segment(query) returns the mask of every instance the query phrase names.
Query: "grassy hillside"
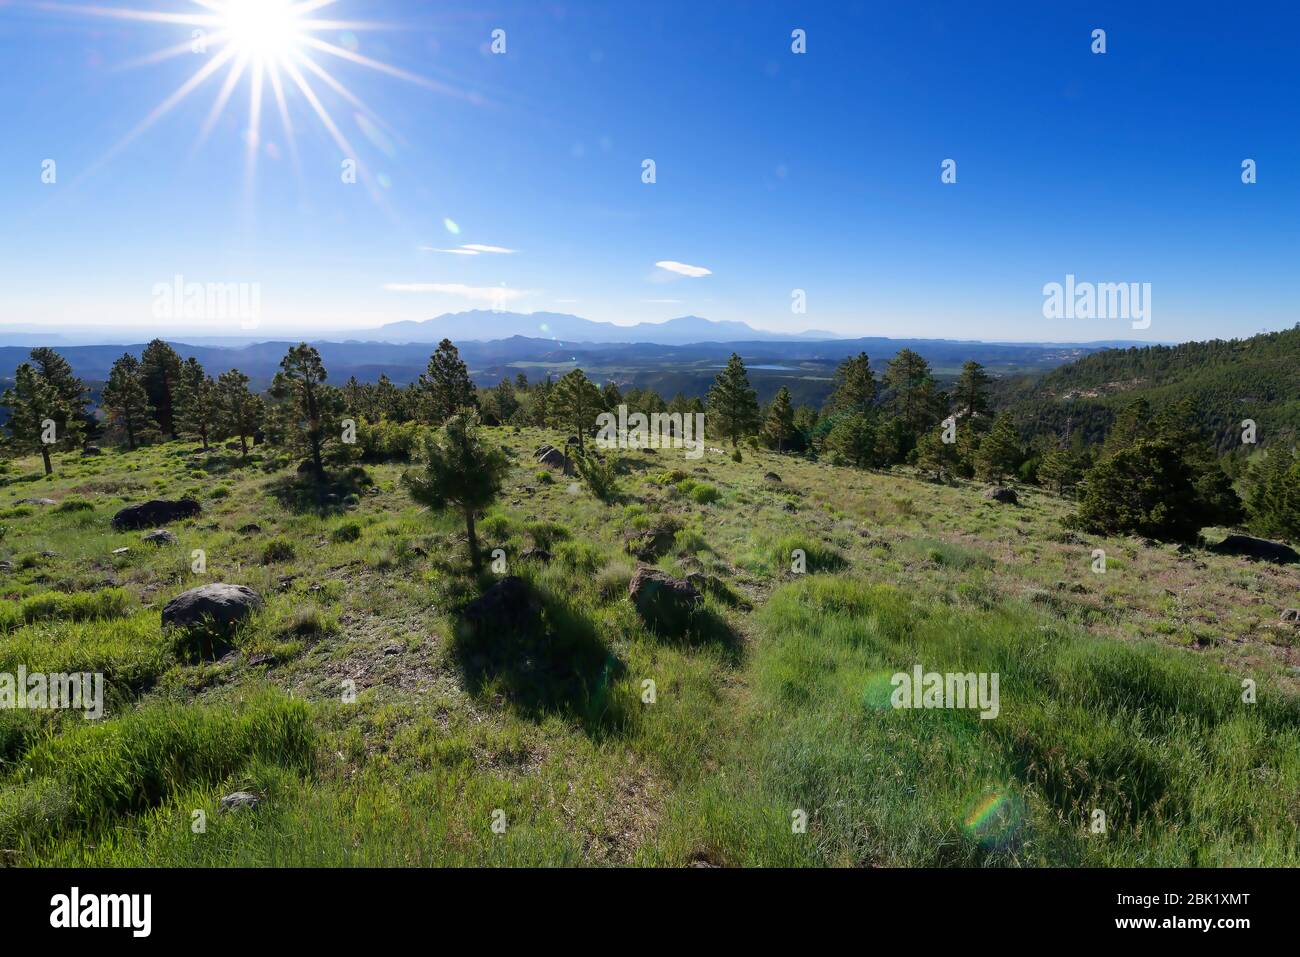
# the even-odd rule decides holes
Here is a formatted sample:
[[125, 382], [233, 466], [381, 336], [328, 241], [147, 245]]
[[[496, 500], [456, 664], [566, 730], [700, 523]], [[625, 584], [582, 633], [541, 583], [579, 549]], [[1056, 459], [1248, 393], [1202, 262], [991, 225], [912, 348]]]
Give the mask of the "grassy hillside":
[[[1070, 502], [1027, 488], [1017, 508], [985, 500], [978, 485], [947, 486], [748, 451], [742, 464], [711, 453], [700, 463], [668, 451], [625, 454], [621, 501], [605, 506], [563, 477], [540, 476], [530, 452], [559, 432], [487, 430], [515, 460], [501, 502], [478, 523], [486, 549], [503, 548], [509, 574], [523, 576], [540, 603], [550, 640], [520, 648], [509, 634], [473, 637], [459, 611], [497, 576], [469, 577], [457, 517], [418, 509], [399, 486], [400, 465], [369, 466], [320, 505], [302, 494], [291, 464], [175, 443], [96, 457], [61, 456], [51, 480], [29, 459], [0, 487], [0, 672], [102, 670], [110, 687], [107, 719], [0, 710], [0, 861], [7, 864], [180, 865], [636, 864], [641, 865], [1293, 865], [1300, 863], [1300, 632], [1279, 613], [1300, 603], [1300, 569], [1061, 531]], [[191, 664], [159, 626], [164, 602], [208, 580], [250, 585], [267, 600], [227, 658]], [[626, 595], [635, 564], [624, 542], [661, 531], [663, 570], [709, 576], [704, 607], [685, 638], [662, 638], [645, 627]], [[927, 670], [999, 673], [1000, 715], [889, 708], [889, 676], [920, 664]], [[202, 500], [203, 516], [168, 526], [180, 541], [158, 547], [109, 526], [123, 504], [187, 493]], [[241, 788], [262, 797], [254, 811], [218, 812], [220, 798]], [[792, 550], [808, 553], [807, 574], [791, 573]], [[1258, 682], [1258, 703], [1242, 702], [1244, 677]], [[527, 546], [547, 547], [551, 561], [522, 558]], [[1107, 572], [1092, 572], [1094, 548], [1107, 551]], [[1096, 809], [1107, 815], [1104, 835], [1088, 828]], [[194, 549], [206, 553], [206, 574], [193, 573]]]
[[1138, 398], [1146, 398], [1155, 409], [1168, 408], [1188, 397], [1194, 401], [1198, 417], [1196, 426], [1224, 450], [1240, 446], [1240, 422], [1247, 417], [1258, 422], [1261, 443], [1294, 445], [1300, 426], [1300, 328], [1265, 334], [1242, 340], [1220, 340], [1097, 352], [1037, 377], [1011, 379], [1003, 386], [1002, 403], [1011, 405], [1024, 432], [1051, 430], [1063, 435], [1067, 428], [1083, 430], [1088, 442], [1101, 440], [1119, 409]]

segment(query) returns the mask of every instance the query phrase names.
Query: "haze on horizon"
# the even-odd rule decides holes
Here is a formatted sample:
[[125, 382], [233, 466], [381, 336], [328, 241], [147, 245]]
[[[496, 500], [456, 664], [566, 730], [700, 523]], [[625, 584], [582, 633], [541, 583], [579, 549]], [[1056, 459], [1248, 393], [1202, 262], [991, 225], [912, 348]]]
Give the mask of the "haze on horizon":
[[[325, 335], [474, 309], [567, 313], [622, 326], [694, 315], [775, 332], [1047, 342], [1228, 338], [1294, 326], [1300, 132], [1289, 122], [1300, 69], [1292, 49], [1300, 14], [1284, 5], [1255, 7], [1249, 25], [1229, 22], [1194, 3], [1175, 33], [1163, 13], [1104, 3], [1085, 12], [1013, 4], [1015, 28], [954, 3], [890, 10], [855, 3], [791, 14], [778, 3], [697, 5], [673, 1], [647, 8], [578, 1], [553, 10], [514, 0], [485, 13], [473, 3], [335, 0], [326, 27], [280, 21], [253, 41], [223, 45], [215, 39], [244, 25], [217, 21], [193, 0], [122, 3], [178, 14], [173, 23], [84, 14], [54, 4], [0, 3], [8, 135], [1, 144], [0, 331], [102, 330], [131, 337]], [[1098, 283], [1151, 283], [1153, 323], [1143, 330], [1117, 319], [1045, 320], [1042, 287], [1070, 275]], [[158, 317], [156, 288], [174, 281], [256, 286], [260, 313], [251, 329], [229, 318]], [[197, 73], [203, 80], [146, 126], [141, 122]], [[943, 160], [956, 160], [957, 182], [940, 182]], [[1108, 34], [1105, 54], [1089, 49], [1096, 27]], [[1259, 181], [1242, 183], [1241, 163], [1254, 159]], [[791, 50], [794, 29], [806, 31], [806, 53]], [[192, 49], [195, 28], [214, 38], [204, 50]], [[341, 174], [355, 159], [356, 183]]]

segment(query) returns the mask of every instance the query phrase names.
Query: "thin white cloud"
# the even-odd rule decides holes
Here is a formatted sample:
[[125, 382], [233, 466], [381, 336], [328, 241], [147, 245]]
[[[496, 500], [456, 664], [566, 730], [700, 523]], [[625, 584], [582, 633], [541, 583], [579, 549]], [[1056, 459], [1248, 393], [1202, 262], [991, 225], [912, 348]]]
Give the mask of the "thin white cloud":
[[475, 287], [457, 283], [386, 283], [382, 288], [386, 291], [411, 294], [421, 294], [436, 293], [455, 296], [478, 302], [497, 303], [511, 302], [533, 295], [532, 291], [499, 286]]
[[711, 275], [713, 271], [704, 267], [686, 264], [679, 262], [666, 260], [657, 262], [655, 265], [659, 268], [683, 277], [698, 278]]
[[420, 246], [420, 251], [469, 256], [476, 256], [482, 254], [514, 254], [517, 250], [499, 246], [479, 244], [464, 244], [456, 248], [443, 248], [427, 246]]

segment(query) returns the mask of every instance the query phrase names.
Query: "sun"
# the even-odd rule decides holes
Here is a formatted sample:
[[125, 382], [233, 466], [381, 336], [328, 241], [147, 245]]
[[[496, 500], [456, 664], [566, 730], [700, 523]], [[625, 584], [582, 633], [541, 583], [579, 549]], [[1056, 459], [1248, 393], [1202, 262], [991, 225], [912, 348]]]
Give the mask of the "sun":
[[302, 16], [302, 5], [288, 0], [229, 0], [219, 6], [214, 5], [216, 30], [227, 37], [229, 45], [240, 56], [263, 62], [275, 62], [297, 57], [309, 39], [311, 25]]

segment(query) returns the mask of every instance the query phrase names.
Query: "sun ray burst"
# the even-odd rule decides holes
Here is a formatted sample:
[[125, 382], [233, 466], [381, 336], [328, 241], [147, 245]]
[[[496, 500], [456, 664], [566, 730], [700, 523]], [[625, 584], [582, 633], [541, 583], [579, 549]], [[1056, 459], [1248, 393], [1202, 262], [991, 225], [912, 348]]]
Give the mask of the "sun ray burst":
[[366, 121], [392, 131], [377, 112], [308, 52], [313, 51], [343, 63], [375, 72], [451, 97], [468, 99], [462, 90], [322, 39], [318, 34], [329, 32], [395, 30], [398, 24], [315, 16], [337, 6], [341, 0], [176, 0], [196, 9], [171, 11], [39, 0], [30, 6], [56, 14], [193, 28], [190, 38], [117, 65], [117, 71], [152, 66], [191, 53], [207, 57], [203, 64], [82, 175], [96, 172], [228, 66], [215, 97], [200, 125], [192, 151], [203, 148], [246, 77], [248, 84], [248, 111], [243, 142], [245, 177], [252, 184], [261, 147], [265, 89], [269, 85], [296, 176], [301, 177], [301, 161], [291, 109], [290, 92], [299, 97], [345, 157], [353, 161], [370, 194], [382, 204], [382, 198], [368, 169], [304, 71], [333, 96], [355, 109], [364, 134]]

